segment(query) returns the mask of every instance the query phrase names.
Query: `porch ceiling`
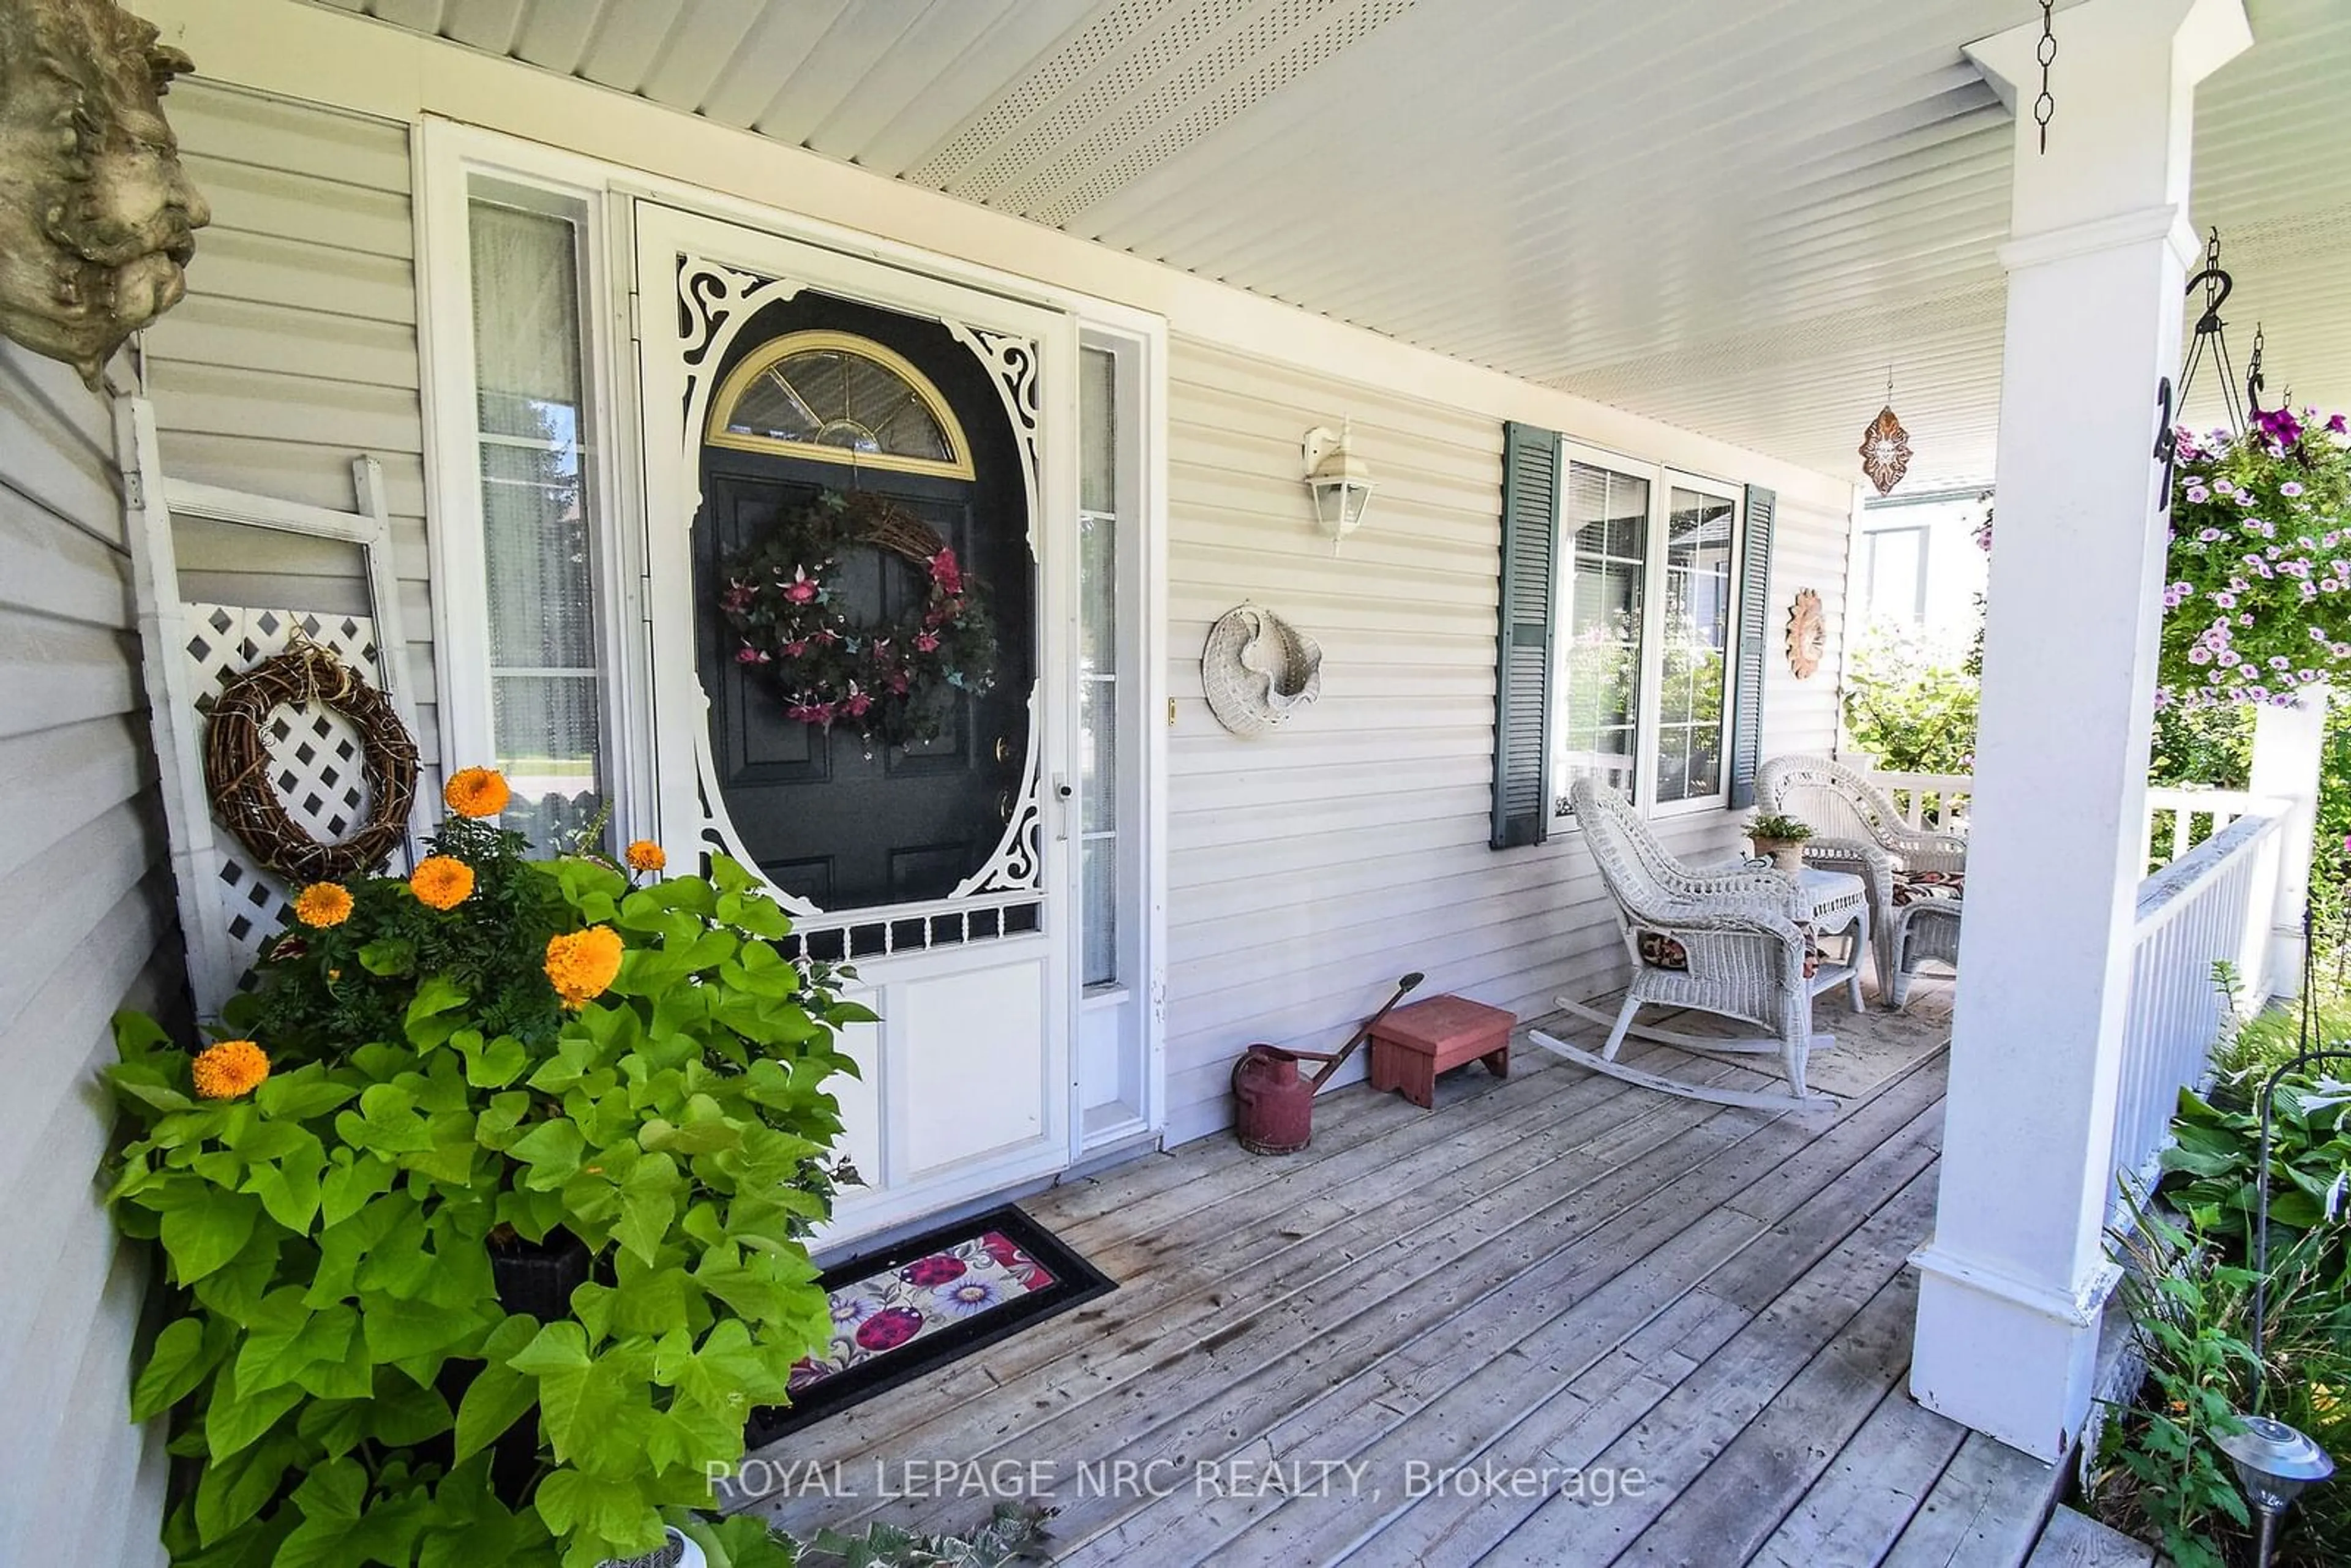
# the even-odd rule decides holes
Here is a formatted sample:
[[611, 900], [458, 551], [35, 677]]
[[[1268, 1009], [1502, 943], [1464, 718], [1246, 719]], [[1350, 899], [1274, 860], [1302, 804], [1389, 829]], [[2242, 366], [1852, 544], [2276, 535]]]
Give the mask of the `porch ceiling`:
[[[1823, 0], [1635, 6], [1563, 0], [321, 0], [696, 113], [1231, 283], [1418, 344], [1846, 476], [1889, 367], [1918, 455], [1910, 488], [1989, 474], [1998, 391], [2010, 118], [1960, 54], [1963, 43], [2031, 18], [2028, 0]], [[2351, 402], [2351, 293], [2334, 261], [2351, 250], [2351, 10], [2337, 0], [2249, 0], [2258, 46], [2211, 79], [2199, 103], [2195, 220], [2220, 225], [2239, 286], [2231, 309], [2240, 357], [2264, 323], [2273, 392], [2339, 406]], [[2053, 135], [2064, 137], [2067, 75], [2096, 63], [2064, 54], [2062, 10]]]

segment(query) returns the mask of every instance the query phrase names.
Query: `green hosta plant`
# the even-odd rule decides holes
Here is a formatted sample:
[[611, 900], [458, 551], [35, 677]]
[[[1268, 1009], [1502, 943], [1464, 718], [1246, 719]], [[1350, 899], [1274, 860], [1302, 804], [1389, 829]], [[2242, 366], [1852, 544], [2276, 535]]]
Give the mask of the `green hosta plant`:
[[[2312, 1231], [2321, 1236], [2339, 1265], [2351, 1207], [2351, 1084], [2315, 1075], [2282, 1082], [2275, 1097], [2270, 1173], [2270, 1221], [2286, 1239]], [[2259, 1092], [2259, 1079], [2248, 1078], [2217, 1085], [2210, 1100], [2183, 1089], [2173, 1130], [2178, 1142], [2162, 1155], [2165, 1196], [2187, 1212], [2205, 1232], [2250, 1252], [2258, 1191], [2259, 1119], [2251, 1097]]]
[[[872, 1015], [836, 999], [828, 975], [779, 956], [786, 918], [739, 865], [644, 883], [596, 858], [528, 859], [521, 840], [484, 821], [506, 794], [496, 776], [471, 769], [451, 784], [452, 820], [413, 876], [308, 889], [231, 1025], [252, 1033], [191, 1056], [150, 1019], [123, 1016], [112, 1082], [131, 1127], [111, 1191], [120, 1227], [161, 1248], [171, 1312], [133, 1390], [134, 1416], [172, 1414], [175, 1452], [199, 1462], [165, 1529], [174, 1562], [197, 1565], [590, 1564], [656, 1546], [664, 1511], [708, 1504], [707, 1467], [739, 1459], [748, 1410], [782, 1400], [790, 1364], [826, 1341], [830, 1317], [802, 1238], [829, 1212], [840, 1117], [825, 1082], [850, 1064], [833, 1047], [837, 1027]], [[490, 1248], [568, 1237], [594, 1260], [565, 1317], [543, 1323], [499, 1306]], [[541, 1437], [536, 1473], [494, 1485], [491, 1446], [531, 1415]], [[631, 862], [653, 867], [659, 852], [640, 844]]]

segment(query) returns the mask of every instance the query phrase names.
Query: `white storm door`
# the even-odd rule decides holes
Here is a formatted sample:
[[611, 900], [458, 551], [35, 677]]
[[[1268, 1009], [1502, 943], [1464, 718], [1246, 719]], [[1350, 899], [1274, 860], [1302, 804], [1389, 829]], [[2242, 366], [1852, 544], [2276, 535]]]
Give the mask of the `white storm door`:
[[[1077, 945], [1069, 797], [1076, 588], [1076, 329], [1065, 314], [643, 199], [634, 204], [635, 293], [631, 304], [641, 379], [654, 789], [662, 841], [678, 864], [726, 852], [763, 874], [795, 921], [792, 953], [855, 966], [853, 994], [883, 1017], [848, 1035], [863, 1080], [839, 1082], [852, 1159], [868, 1186], [843, 1190], [829, 1240], [873, 1231], [1063, 1167], [1071, 1157]], [[937, 738], [895, 747], [781, 717], [786, 698], [762, 670], [738, 671], [716, 601], [744, 546], [768, 536], [820, 490], [872, 491], [920, 515], [987, 586], [999, 636], [987, 696], [941, 693], [957, 714]], [[928, 422], [903, 452], [884, 416], [919, 402]], [[886, 616], [893, 563], [844, 566], [873, 584], [875, 614]], [[758, 413], [743, 390], [773, 382]]]

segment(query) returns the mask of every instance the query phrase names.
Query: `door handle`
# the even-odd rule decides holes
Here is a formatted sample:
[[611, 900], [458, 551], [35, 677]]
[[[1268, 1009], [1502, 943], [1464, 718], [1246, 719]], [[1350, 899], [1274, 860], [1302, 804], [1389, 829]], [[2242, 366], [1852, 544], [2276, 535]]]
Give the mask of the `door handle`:
[[1066, 774], [1057, 773], [1052, 776], [1053, 797], [1057, 804], [1055, 838], [1065, 842], [1070, 837], [1070, 805], [1076, 793]]

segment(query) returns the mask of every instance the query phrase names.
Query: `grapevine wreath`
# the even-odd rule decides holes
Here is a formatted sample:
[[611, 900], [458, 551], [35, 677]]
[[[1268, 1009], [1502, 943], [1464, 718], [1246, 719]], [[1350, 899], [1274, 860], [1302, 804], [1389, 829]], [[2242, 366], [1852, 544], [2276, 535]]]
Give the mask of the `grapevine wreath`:
[[[215, 814], [263, 866], [296, 884], [329, 881], [379, 868], [403, 840], [419, 764], [414, 744], [386, 695], [298, 631], [286, 650], [227, 681], [210, 712], [204, 751], [205, 788]], [[266, 730], [270, 716], [279, 707], [315, 701], [340, 715], [357, 732], [370, 800], [368, 816], [352, 833], [337, 842], [322, 842], [295, 822], [273, 788]]]
[[[779, 689], [786, 717], [828, 729], [837, 725], [853, 730], [867, 744], [905, 745], [936, 738], [950, 711], [948, 692], [986, 693], [994, 683], [998, 647], [981, 585], [965, 574], [953, 551], [928, 525], [878, 496], [826, 490], [784, 518], [757, 545], [723, 564], [720, 607], [737, 642], [737, 662], [767, 668]], [[834, 589], [841, 554], [862, 547], [894, 556], [922, 570], [928, 588], [918, 601], [887, 624], [868, 625], [852, 619]]]

